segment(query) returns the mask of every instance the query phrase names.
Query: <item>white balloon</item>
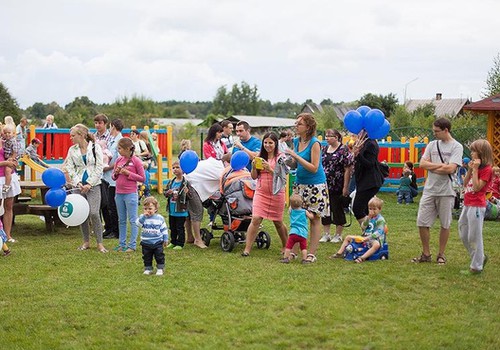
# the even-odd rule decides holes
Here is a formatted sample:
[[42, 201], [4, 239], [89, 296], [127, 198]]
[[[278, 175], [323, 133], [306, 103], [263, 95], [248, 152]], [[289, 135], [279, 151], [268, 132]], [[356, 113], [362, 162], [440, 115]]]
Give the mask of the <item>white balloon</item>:
[[82, 224], [88, 217], [90, 212], [90, 208], [88, 203], [86, 199], [80, 194], [69, 194], [66, 198], [65, 203], [59, 207], [58, 211], [58, 215], [60, 219], [65, 225], [70, 226], [78, 226]]

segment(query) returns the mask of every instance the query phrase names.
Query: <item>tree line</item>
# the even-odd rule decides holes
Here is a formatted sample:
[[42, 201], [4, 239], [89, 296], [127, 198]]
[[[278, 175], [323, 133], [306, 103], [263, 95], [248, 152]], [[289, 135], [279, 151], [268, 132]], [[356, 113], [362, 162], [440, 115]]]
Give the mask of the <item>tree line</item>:
[[[362, 96], [357, 101], [345, 102], [334, 102], [327, 98], [317, 104], [310, 99], [300, 103], [292, 102], [288, 99], [284, 102], [274, 102], [261, 99], [257, 86], [251, 86], [245, 82], [235, 84], [230, 88], [224, 86], [218, 87], [213, 101], [200, 101], [194, 102], [170, 100], [157, 102], [143, 96], [121, 97], [110, 103], [97, 104], [85, 96], [77, 97], [67, 105], [61, 107], [57, 102], [45, 103], [37, 102], [23, 111], [4, 84], [0, 81], [0, 118], [11, 114], [17, 123], [21, 117], [25, 116], [35, 125], [41, 125], [48, 114], [53, 114], [59, 127], [67, 128], [79, 123], [93, 126], [93, 117], [99, 113], [104, 113], [112, 119], [120, 117], [127, 125], [152, 125], [152, 118], [193, 118], [206, 120], [208, 125], [215, 120], [228, 117], [232, 115], [258, 115], [277, 118], [295, 118], [305, 105], [322, 106], [315, 113], [319, 129], [336, 128], [343, 129], [335, 107], [356, 108], [363, 105], [382, 110], [391, 123], [392, 129], [411, 126], [426, 128], [430, 128], [435, 117], [433, 104], [421, 106], [415, 111], [409, 112], [404, 105], [400, 105], [395, 94], [379, 95], [369, 93]], [[491, 96], [500, 93], [500, 52], [494, 59], [492, 68], [488, 71], [483, 97]], [[472, 127], [484, 123], [484, 119], [465, 113], [454, 120], [455, 127]]]

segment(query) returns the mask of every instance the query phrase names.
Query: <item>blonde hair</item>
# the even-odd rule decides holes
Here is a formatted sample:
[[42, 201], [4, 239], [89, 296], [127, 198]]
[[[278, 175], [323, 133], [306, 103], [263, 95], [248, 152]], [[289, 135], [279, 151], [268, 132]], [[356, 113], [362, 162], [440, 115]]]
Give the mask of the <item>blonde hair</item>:
[[159, 204], [156, 198], [152, 196], [148, 196], [150, 197], [146, 197], [143, 202], [143, 206], [146, 207], [148, 205], [153, 205], [157, 211]]
[[73, 130], [74, 131], [81, 136], [88, 142], [91, 141], [95, 143], [95, 139], [93, 134], [90, 133], [88, 127], [80, 123], [75, 125], [69, 130]]
[[14, 121], [12, 116], [5, 116], [4, 121], [5, 125], [8, 126], [12, 126], [15, 132], [16, 125]]
[[298, 209], [302, 207], [303, 201], [302, 197], [301, 196], [297, 194], [293, 194], [290, 198], [290, 205], [292, 209]]
[[191, 140], [187, 139], [182, 139], [184, 140], [181, 140], [180, 146], [181, 150], [190, 150], [191, 148]]
[[376, 196], [373, 196], [368, 203], [368, 206], [375, 207], [379, 209], [380, 210], [382, 209], [384, 202], [383, 200]]

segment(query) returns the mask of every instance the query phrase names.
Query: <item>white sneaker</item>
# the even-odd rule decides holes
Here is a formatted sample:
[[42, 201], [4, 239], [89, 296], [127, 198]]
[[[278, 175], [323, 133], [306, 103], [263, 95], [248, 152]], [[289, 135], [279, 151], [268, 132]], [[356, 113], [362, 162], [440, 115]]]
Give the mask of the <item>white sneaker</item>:
[[148, 270], [144, 270], [143, 274], [146, 275], [152, 275], [153, 273], [153, 271], [151, 270], [146, 269]]
[[331, 238], [329, 234], [323, 234], [323, 235], [319, 241], [319, 242], [323, 243], [328, 242], [332, 239]]
[[332, 243], [338, 243], [342, 242], [342, 236], [338, 234], [335, 234], [331, 240]]
[[164, 274], [163, 269], [158, 269], [156, 273], [157, 276], [162, 276]]

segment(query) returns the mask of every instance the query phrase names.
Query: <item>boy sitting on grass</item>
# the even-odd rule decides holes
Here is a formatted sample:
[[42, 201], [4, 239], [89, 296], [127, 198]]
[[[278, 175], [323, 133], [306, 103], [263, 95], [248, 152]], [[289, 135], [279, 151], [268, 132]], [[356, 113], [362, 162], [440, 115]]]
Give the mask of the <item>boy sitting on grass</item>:
[[358, 243], [366, 242], [369, 248], [364, 254], [355, 260], [356, 263], [362, 263], [377, 251], [381, 247], [383, 242], [385, 242], [385, 232], [386, 222], [382, 215], [380, 214], [383, 206], [383, 200], [375, 196], [368, 201], [369, 214], [360, 227], [363, 229], [363, 235], [361, 236], [348, 235], [344, 240], [338, 252], [331, 256], [330, 259], [344, 258], [345, 254], [345, 249], [350, 242], [355, 241]]

